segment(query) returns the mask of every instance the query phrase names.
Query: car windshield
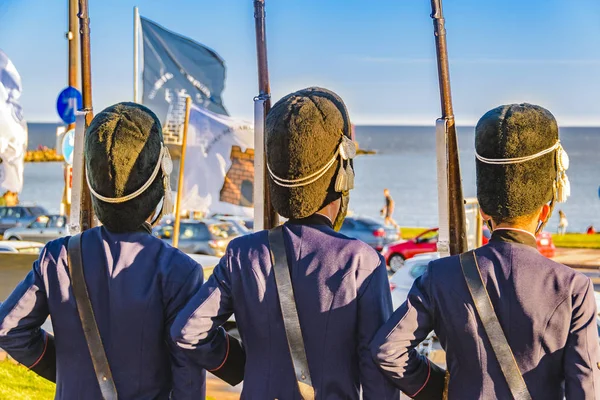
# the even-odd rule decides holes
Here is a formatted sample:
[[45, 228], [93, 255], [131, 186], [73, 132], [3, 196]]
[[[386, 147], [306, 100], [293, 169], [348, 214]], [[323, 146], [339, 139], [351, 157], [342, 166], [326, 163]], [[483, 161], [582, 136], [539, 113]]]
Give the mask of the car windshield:
[[217, 224], [211, 224], [207, 226], [212, 235], [221, 238], [225, 238], [223, 239], [239, 236], [240, 232], [238, 230], [233, 224], [229, 223], [221, 223]]
[[417, 278], [421, 276], [425, 271], [429, 263], [429, 261], [422, 261], [424, 262], [420, 262], [413, 266], [412, 267], [410, 271], [411, 276], [416, 279]]

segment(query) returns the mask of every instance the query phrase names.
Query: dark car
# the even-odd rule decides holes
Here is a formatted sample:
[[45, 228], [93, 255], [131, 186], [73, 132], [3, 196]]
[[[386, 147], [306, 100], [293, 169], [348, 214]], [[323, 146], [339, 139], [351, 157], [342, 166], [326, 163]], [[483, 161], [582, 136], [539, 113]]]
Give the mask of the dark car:
[[[200, 221], [192, 220], [183, 220], [180, 224], [179, 243], [178, 248], [182, 251], [189, 254], [201, 254], [219, 257], [223, 256], [230, 240], [242, 234], [232, 223], [215, 220], [204, 220]], [[153, 234], [171, 245], [173, 234], [173, 221], [160, 225], [153, 230]]]
[[0, 234], [3, 235], [6, 230], [10, 228], [24, 226], [28, 225], [32, 222], [39, 216], [49, 214], [43, 207], [35, 206], [2, 206], [0, 209]]
[[358, 239], [368, 244], [378, 251], [382, 250], [384, 246], [399, 239], [398, 231], [392, 227], [386, 227], [382, 222], [372, 218], [353, 216], [351, 217], [346, 217], [340, 231], [344, 235]]
[[15, 240], [30, 241], [46, 243], [68, 234], [66, 217], [59, 215], [42, 215], [37, 217], [34, 221], [25, 226], [7, 229], [4, 234], [4, 240]]

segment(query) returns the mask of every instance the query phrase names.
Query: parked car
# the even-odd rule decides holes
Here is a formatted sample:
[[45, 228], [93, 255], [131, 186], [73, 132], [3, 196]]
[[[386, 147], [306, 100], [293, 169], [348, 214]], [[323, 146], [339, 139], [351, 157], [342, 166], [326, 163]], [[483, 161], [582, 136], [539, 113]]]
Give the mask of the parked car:
[[[241, 234], [232, 223], [215, 220], [184, 220], [180, 222], [179, 241], [179, 249], [188, 254], [201, 254], [219, 257], [223, 256], [230, 240]], [[173, 229], [173, 222], [169, 222], [158, 226], [153, 230], [153, 234], [170, 244], [172, 243]]]
[[42, 243], [23, 241], [0, 241], [0, 253], [8, 253], [31, 254], [40, 254], [40, 253], [44, 246], [44, 244]]
[[398, 308], [406, 299], [409, 291], [415, 279], [422, 275], [425, 271], [430, 261], [432, 261], [439, 258], [439, 253], [433, 252], [431, 253], [425, 253], [417, 255], [405, 262], [404, 266], [397, 271], [390, 279], [390, 286], [394, 310]]
[[398, 240], [399, 236], [398, 232], [395, 228], [385, 226], [382, 221], [380, 221], [370, 218], [353, 216], [351, 217], [346, 217], [340, 231], [344, 235], [358, 239], [366, 243], [378, 251], [380, 251], [388, 244]]
[[[399, 241], [386, 246], [382, 250], [382, 254], [390, 268], [394, 272], [404, 265], [405, 261], [419, 254], [437, 251], [438, 228], [433, 228], [423, 232], [412, 239]], [[555, 253], [555, 247], [552, 239], [552, 235], [546, 232], [541, 232], [536, 239], [538, 251], [543, 255], [549, 258], [553, 257]], [[484, 245], [488, 243], [491, 236], [489, 229], [484, 225], [483, 230], [482, 244]]]
[[46, 243], [53, 240], [68, 234], [67, 228], [66, 217], [58, 215], [43, 215], [37, 217], [34, 221], [23, 227], [15, 227], [6, 230], [4, 234], [4, 240], [13, 240], [32, 241]]
[[249, 233], [253, 230], [253, 219], [249, 218], [238, 216], [216, 214], [210, 218], [226, 222], [231, 222], [239, 230], [242, 235]]
[[425, 231], [418, 235], [414, 238], [409, 240], [402, 240], [385, 246], [382, 250], [382, 254], [390, 268], [394, 272], [398, 271], [405, 263], [405, 261], [419, 254], [433, 252], [437, 251], [438, 228], [434, 228]]
[[15, 227], [25, 226], [32, 222], [39, 216], [49, 214], [43, 207], [35, 206], [2, 206], [0, 209], [0, 233], [2, 236], [7, 229]]

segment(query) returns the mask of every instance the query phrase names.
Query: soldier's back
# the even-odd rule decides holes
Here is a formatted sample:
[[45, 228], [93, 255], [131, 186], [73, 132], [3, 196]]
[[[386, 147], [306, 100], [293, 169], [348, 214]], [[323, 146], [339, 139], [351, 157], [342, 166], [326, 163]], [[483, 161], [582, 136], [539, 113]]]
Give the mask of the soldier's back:
[[[565, 391], [564, 386], [568, 369], [575, 370], [579, 368], [576, 353], [587, 358], [585, 364], [594, 359], [598, 344], [593, 337], [587, 339], [590, 343], [572, 343], [568, 336], [577, 326], [577, 315], [595, 315], [589, 308], [589, 296], [593, 297], [591, 282], [586, 276], [544, 257], [534, 247], [523, 244], [498, 241], [492, 241], [475, 252], [482, 277], [495, 311], [532, 397], [536, 399], [563, 399]], [[431, 293], [436, 315], [435, 329], [447, 354], [447, 364], [450, 372], [449, 398], [486, 399], [490, 398], [509, 399], [511, 395], [476, 310], [465, 282], [458, 257], [451, 257], [432, 262], [430, 270]], [[569, 346], [580, 346], [578, 350], [570, 351]]]
[[[145, 232], [114, 234], [103, 228], [95, 228], [84, 233], [82, 241], [83, 267], [91, 303], [119, 395], [123, 399], [168, 399], [174, 386], [171, 368], [172, 346], [168, 344], [168, 327], [177, 312], [202, 282], [202, 268], [187, 256]], [[100, 392], [70, 286], [66, 258], [67, 238], [49, 243], [46, 254], [41, 258], [39, 270], [47, 287], [48, 306], [54, 330], [57, 356], [56, 399], [101, 399]], [[203, 379], [200, 375], [188, 388], [202, 397]]]
[[[363, 242], [345, 237], [324, 225], [285, 224], [283, 229], [292, 282], [313, 385], [319, 398], [336, 399], [358, 399], [360, 384], [370, 394], [369, 388], [379, 386], [380, 393], [393, 392], [373, 363], [367, 348], [370, 338], [391, 313], [389, 290], [384, 264], [378, 254]], [[295, 379], [281, 313], [268, 245], [267, 231], [233, 240], [227, 255], [231, 273], [231, 287], [236, 319], [239, 326], [247, 356], [243, 398], [297, 398]]]

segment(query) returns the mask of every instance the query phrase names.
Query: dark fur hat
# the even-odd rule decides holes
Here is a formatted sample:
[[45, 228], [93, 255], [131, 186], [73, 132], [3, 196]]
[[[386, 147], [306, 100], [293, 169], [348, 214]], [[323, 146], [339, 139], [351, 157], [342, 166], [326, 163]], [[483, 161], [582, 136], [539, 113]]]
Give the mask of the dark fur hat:
[[[139, 104], [124, 102], [109, 107], [96, 115], [85, 134], [85, 151], [86, 165], [90, 186], [100, 195], [112, 198], [126, 196], [141, 188], [151, 176], [159, 159], [163, 139], [160, 121], [152, 111]], [[104, 202], [92, 196], [93, 208], [98, 218], [110, 232], [128, 232], [137, 230], [151, 215], [164, 195], [161, 173], [144, 193], [124, 203], [113, 204]]]
[[[522, 216], [530, 215], [542, 206], [553, 199], [554, 183], [557, 175], [556, 168], [556, 154], [554, 151], [537, 158], [520, 163], [504, 165], [487, 164], [479, 160], [476, 161], [477, 195], [482, 210], [496, 220], [507, 220]], [[547, 110], [539, 106], [528, 104], [513, 104], [498, 107], [486, 113], [477, 124], [475, 136], [475, 148], [478, 155], [491, 159], [501, 159], [521, 157], [533, 155], [555, 145], [559, 137], [557, 123], [553, 115]]]
[[[275, 175], [286, 180], [292, 180], [309, 176], [325, 166], [335, 153], [344, 135], [351, 137], [351, 125], [346, 108], [340, 97], [327, 89], [312, 87], [288, 95], [277, 102], [268, 113], [265, 130], [267, 163]], [[271, 200], [276, 211], [283, 217], [297, 219], [309, 216], [341, 197], [341, 193], [335, 191], [335, 183], [340, 162], [338, 158], [322, 177], [315, 182], [304, 186], [291, 188], [279, 186], [270, 179], [270, 187]]]

